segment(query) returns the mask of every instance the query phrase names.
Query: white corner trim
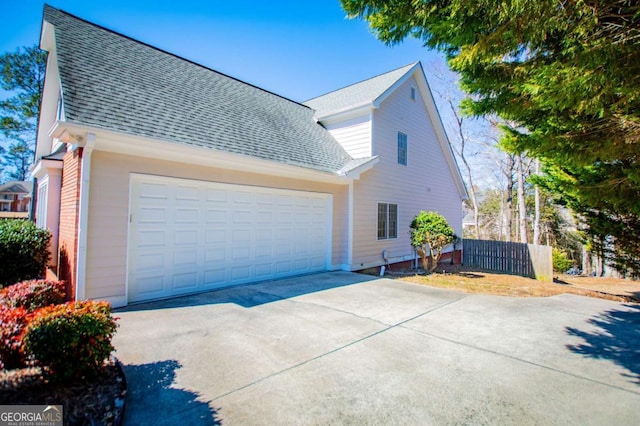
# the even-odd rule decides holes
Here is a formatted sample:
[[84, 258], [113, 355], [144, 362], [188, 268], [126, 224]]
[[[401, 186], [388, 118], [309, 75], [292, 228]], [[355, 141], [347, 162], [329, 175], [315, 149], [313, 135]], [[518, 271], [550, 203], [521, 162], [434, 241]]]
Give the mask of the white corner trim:
[[353, 244], [354, 232], [353, 228], [354, 224], [354, 182], [349, 180], [348, 199], [348, 220], [347, 243], [347, 264], [350, 265], [352, 264], [353, 254]]
[[91, 165], [91, 156], [96, 143], [96, 135], [88, 132], [81, 160], [81, 172], [78, 229], [77, 263], [76, 268], [76, 300], [86, 300], [86, 281], [87, 242], [88, 222], [89, 196]]

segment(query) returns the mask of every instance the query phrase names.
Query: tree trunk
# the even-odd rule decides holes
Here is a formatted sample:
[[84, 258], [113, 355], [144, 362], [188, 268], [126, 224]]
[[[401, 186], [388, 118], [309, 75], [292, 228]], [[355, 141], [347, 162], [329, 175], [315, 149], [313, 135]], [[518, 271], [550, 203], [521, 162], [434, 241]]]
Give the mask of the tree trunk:
[[[535, 211], [533, 229], [533, 244], [540, 244], [541, 233], [540, 224], [541, 213], [540, 192], [539, 187], [536, 185], [534, 189]], [[536, 159], [534, 165], [535, 163], [535, 174], [540, 174], [540, 163], [539, 159]]]
[[520, 243], [528, 243], [527, 227], [526, 218], [526, 209], [524, 189], [524, 179], [523, 154], [519, 154], [517, 158], [517, 173], [518, 195], [519, 224]]
[[507, 179], [506, 196], [506, 241], [508, 242], [512, 241], [513, 229], [513, 180], [514, 160], [513, 156], [507, 153], [507, 168], [505, 171], [505, 175]]
[[453, 99], [448, 99], [449, 105], [456, 122], [459, 142], [459, 146], [452, 145], [452, 148], [462, 161], [466, 172], [469, 193], [474, 211], [474, 238], [479, 239], [479, 209], [472, 175], [472, 171], [466, 156], [465, 150], [467, 139], [464, 133], [463, 128], [464, 118], [458, 114], [458, 112], [452, 100]]

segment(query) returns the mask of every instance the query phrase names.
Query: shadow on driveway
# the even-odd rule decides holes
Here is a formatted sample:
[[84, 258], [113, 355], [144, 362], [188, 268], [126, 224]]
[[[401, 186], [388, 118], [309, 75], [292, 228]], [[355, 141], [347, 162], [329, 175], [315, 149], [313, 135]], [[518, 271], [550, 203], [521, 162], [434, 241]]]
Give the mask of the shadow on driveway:
[[181, 367], [180, 363], [174, 360], [163, 361], [139, 365], [122, 365], [128, 382], [127, 403], [124, 421], [125, 425], [156, 424], [209, 425], [218, 425], [222, 424], [217, 415], [217, 411], [204, 402], [198, 400], [199, 394], [182, 389], [172, 387], [176, 377], [176, 370]]
[[633, 383], [640, 386], [640, 305], [629, 305], [622, 305], [627, 309], [611, 309], [589, 320], [589, 324], [596, 326], [599, 329], [589, 332], [570, 327], [565, 328], [569, 335], [584, 339], [584, 343], [575, 345], [567, 345], [568, 349], [575, 353], [591, 358], [609, 360], [628, 370], [630, 374], [622, 374]]
[[324, 273], [300, 276], [272, 281], [241, 285], [214, 290], [207, 292], [144, 303], [133, 304], [116, 310], [122, 312], [140, 311], [217, 304], [232, 303], [247, 308], [303, 295], [374, 280], [379, 279], [376, 277], [348, 272], [329, 272]]

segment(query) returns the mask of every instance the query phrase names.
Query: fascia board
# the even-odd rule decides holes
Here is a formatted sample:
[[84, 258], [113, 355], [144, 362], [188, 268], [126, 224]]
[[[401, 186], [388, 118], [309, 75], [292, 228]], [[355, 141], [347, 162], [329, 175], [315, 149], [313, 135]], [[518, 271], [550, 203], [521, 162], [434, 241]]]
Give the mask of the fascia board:
[[97, 136], [95, 150], [169, 161], [174, 161], [203, 166], [250, 172], [282, 177], [329, 183], [344, 185], [348, 184], [348, 179], [333, 172], [325, 172], [287, 164], [197, 146], [193, 146], [121, 133], [68, 122], [58, 122], [50, 131], [51, 137], [56, 137], [65, 142], [80, 146], [84, 145], [87, 133], [93, 133]]

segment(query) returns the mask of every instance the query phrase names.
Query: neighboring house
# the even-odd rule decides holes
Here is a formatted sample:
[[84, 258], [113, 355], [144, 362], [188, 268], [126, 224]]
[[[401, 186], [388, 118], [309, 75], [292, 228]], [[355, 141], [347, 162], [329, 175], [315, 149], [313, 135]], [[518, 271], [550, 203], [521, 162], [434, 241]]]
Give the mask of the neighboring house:
[[88, 22], [45, 5], [41, 47], [49, 52], [33, 175], [38, 179], [36, 223], [52, 231], [57, 249], [55, 271], [71, 283], [72, 297], [108, 299], [114, 306], [263, 280], [327, 270], [356, 270], [414, 259], [408, 235], [410, 221], [420, 209], [440, 211], [461, 236], [463, 199], [466, 192], [432, 98], [421, 64], [415, 63], [300, 104]]
[[0, 185], [0, 218], [27, 218], [29, 215], [31, 200], [31, 194], [33, 186], [33, 183], [28, 181], [11, 181], [4, 184]]

